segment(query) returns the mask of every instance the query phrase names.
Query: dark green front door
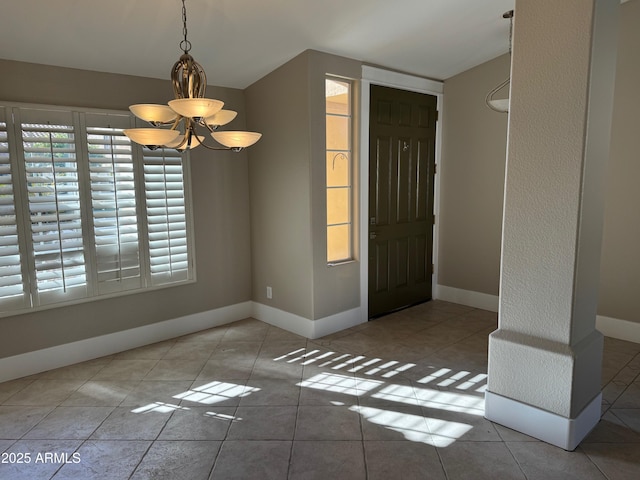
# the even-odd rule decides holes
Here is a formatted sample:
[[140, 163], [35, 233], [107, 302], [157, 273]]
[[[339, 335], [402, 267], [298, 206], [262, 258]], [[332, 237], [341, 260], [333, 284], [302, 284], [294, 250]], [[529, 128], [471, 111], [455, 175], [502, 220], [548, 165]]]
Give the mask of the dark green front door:
[[407, 306], [431, 299], [432, 287], [433, 213], [437, 100], [435, 96], [399, 90], [378, 86], [371, 86], [370, 115], [369, 200], [369, 316], [374, 317]]

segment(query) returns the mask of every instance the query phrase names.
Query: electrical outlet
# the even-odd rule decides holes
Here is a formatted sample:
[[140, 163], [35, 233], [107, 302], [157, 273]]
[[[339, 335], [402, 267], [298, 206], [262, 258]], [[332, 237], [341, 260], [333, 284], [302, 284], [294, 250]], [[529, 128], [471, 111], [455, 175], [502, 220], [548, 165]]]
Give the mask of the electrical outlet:
[[267, 286], [266, 289], [266, 295], [268, 299], [272, 299], [273, 297], [272, 291], [272, 287], [271, 286]]

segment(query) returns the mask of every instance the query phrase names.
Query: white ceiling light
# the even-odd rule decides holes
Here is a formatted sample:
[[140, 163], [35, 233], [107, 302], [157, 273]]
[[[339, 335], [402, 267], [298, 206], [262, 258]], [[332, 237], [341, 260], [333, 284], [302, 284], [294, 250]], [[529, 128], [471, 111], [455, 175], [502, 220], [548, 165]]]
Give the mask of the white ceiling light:
[[[510, 77], [509, 77], [489, 92], [485, 99], [487, 106], [493, 110], [502, 113], [508, 113], [509, 109], [509, 98], [494, 99], [494, 96], [502, 89], [510, 84]], [[509, 47], [509, 54], [511, 54], [511, 49], [513, 29], [513, 23], [514, 11], [511, 10], [503, 14], [503, 18], [510, 20]]]
[[[194, 148], [201, 145], [208, 149], [240, 151], [244, 148], [252, 145], [260, 139], [261, 133], [243, 131], [223, 132], [215, 131], [221, 126], [231, 122], [238, 114], [230, 110], [223, 110], [224, 102], [214, 99], [205, 98], [207, 82], [204, 70], [189, 53], [192, 45], [187, 39], [186, 11], [185, 0], [182, 0], [183, 39], [180, 44], [183, 54], [172, 68], [171, 77], [175, 98], [166, 105], [144, 104], [131, 105], [130, 110], [137, 117], [151, 124], [154, 128], [137, 128], [124, 130], [125, 134], [133, 141], [152, 149], [167, 147], [182, 150]], [[210, 146], [205, 143], [206, 137], [197, 134], [197, 127], [204, 128], [221, 146]]]

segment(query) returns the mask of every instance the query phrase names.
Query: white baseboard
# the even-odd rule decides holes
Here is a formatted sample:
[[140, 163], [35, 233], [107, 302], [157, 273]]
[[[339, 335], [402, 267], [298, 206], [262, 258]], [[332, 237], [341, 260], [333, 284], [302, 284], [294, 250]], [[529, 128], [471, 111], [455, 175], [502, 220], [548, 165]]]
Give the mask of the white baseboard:
[[[435, 299], [486, 310], [494, 312], [498, 312], [499, 306], [499, 296], [497, 296], [441, 285], [436, 285], [434, 293]], [[636, 343], [640, 343], [640, 322], [636, 322], [598, 315], [596, 318], [596, 327], [604, 336], [619, 339]]]
[[605, 336], [628, 341], [638, 343], [640, 343], [640, 323], [598, 315], [596, 318], [596, 328]]
[[135, 328], [43, 349], [0, 359], [0, 382], [2, 382], [93, 359], [203, 330], [246, 318], [252, 315], [252, 302], [247, 301], [242, 303]]
[[485, 417], [489, 420], [556, 446], [572, 452], [578, 445], [599, 422], [601, 415], [602, 394], [600, 394], [586, 406], [576, 418], [570, 419], [487, 391], [485, 395]]
[[496, 295], [491, 295], [478, 292], [460, 289], [443, 285], [436, 285], [434, 297], [436, 299], [480, 309], [486, 310], [494, 312], [498, 312], [499, 302], [499, 297]]
[[363, 323], [367, 321], [366, 317], [360, 307], [316, 320], [313, 320], [253, 301], [252, 317], [264, 322], [310, 339], [315, 339]]
[[246, 318], [251, 317], [311, 339], [317, 338], [366, 322], [362, 309], [358, 308], [313, 321], [300, 316], [251, 301], [242, 303], [122, 331], [69, 343], [0, 359], [0, 383], [54, 369], [109, 355], [237, 321]]
[[256, 302], [252, 302], [252, 317], [258, 320], [308, 338], [312, 338], [313, 330], [313, 322], [307, 318], [262, 304]]
[[366, 312], [361, 307], [342, 312], [313, 321], [314, 327], [312, 339], [318, 338], [367, 322]]

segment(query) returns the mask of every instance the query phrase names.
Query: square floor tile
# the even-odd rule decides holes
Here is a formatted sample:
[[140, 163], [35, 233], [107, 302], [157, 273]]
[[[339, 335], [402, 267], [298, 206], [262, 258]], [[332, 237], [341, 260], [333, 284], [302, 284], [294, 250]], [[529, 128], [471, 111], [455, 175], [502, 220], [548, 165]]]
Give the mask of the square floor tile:
[[296, 419], [298, 406], [241, 406], [237, 408], [235, 415], [236, 419], [231, 424], [227, 438], [234, 440], [293, 440], [296, 423]]
[[238, 364], [217, 358], [210, 358], [202, 367], [195, 379], [196, 382], [204, 383], [208, 383], [212, 381], [219, 381], [243, 379], [245, 381], [249, 379], [251, 375], [253, 367], [253, 362], [246, 364]]
[[362, 442], [356, 441], [295, 441], [293, 447], [289, 480], [319, 480], [336, 479], [363, 480], [367, 478], [364, 457], [364, 450]]
[[92, 380], [85, 383], [68, 397], [61, 405], [66, 406], [118, 406], [141, 381], [135, 380]]
[[87, 439], [102, 423], [110, 414], [113, 410], [113, 407], [58, 407], [47, 415], [41, 422], [27, 433], [24, 438], [29, 439]]
[[163, 429], [159, 437], [160, 440], [224, 440], [227, 436], [228, 429], [236, 419], [236, 407], [226, 407], [213, 406], [209, 407], [189, 407], [175, 411]]
[[208, 479], [221, 444], [221, 442], [207, 441], [156, 441], [151, 447], [142, 460], [131, 477], [131, 480], [204, 480]]
[[296, 426], [295, 440], [362, 440], [362, 434], [360, 422], [360, 415], [356, 412], [350, 410], [348, 406], [305, 406], [298, 407], [298, 418]]
[[78, 455], [78, 463], [65, 464], [53, 478], [57, 480], [106, 480], [124, 480], [129, 478], [149, 448], [151, 442], [139, 441], [109, 440], [86, 441], [77, 451]]
[[4, 405], [58, 405], [63, 402], [79, 388], [85, 382], [81, 380], [51, 380], [37, 379], [25, 387], [9, 398], [5, 400]]
[[282, 480], [287, 478], [291, 448], [291, 441], [229, 441], [223, 443], [217, 458], [212, 474], [210, 479], [239, 480]]
[[170, 359], [168, 360], [159, 360], [150, 372], [145, 376], [145, 380], [171, 380], [175, 381], [180, 380], [196, 380], [206, 362], [206, 359]]
[[640, 478], [640, 463], [637, 462], [640, 457], [640, 443], [583, 443], [579, 447], [601, 471], [605, 474], [607, 479], [624, 480], [634, 480]]
[[245, 406], [278, 406], [293, 405], [297, 406], [299, 402], [301, 386], [300, 388], [295, 380], [274, 379], [257, 378], [251, 377], [246, 384], [256, 389], [249, 395], [243, 396], [240, 400], [240, 405]]
[[120, 406], [141, 406], [156, 402], [165, 403], [180, 403], [176, 398], [189, 389], [193, 382], [189, 380], [166, 381], [160, 380], [142, 380], [130, 391], [120, 404]]
[[510, 479], [527, 480], [514, 457], [503, 442], [465, 442], [459, 441], [438, 450], [448, 480], [483, 480]]
[[56, 407], [52, 406], [0, 406], [0, 439], [19, 439], [41, 421]]
[[360, 413], [363, 435], [365, 441], [383, 440], [392, 441], [404, 440], [432, 445], [434, 441], [420, 407], [400, 406], [361, 406], [350, 406], [350, 410]]
[[148, 374], [159, 360], [153, 359], [122, 359], [116, 358], [101, 369], [92, 379], [96, 381], [105, 380], [140, 380]]
[[400, 441], [365, 441], [364, 445], [368, 480], [413, 479], [445, 480], [446, 477], [435, 448], [431, 446], [419, 443]]
[[606, 478], [588, 457], [580, 450], [569, 452], [542, 442], [533, 443], [526, 442], [522, 443], [508, 443], [507, 445], [526, 476], [527, 480], [605, 480]]
[[16, 379], [8, 382], [0, 383], [0, 403], [1, 403], [10, 398], [17, 393], [31, 384], [36, 379]]
[[96, 430], [90, 438], [97, 440], [155, 440], [164, 426], [168, 421], [174, 410], [170, 409], [166, 410], [161, 409], [141, 411], [137, 412], [129, 407], [117, 407], [112, 412]]

